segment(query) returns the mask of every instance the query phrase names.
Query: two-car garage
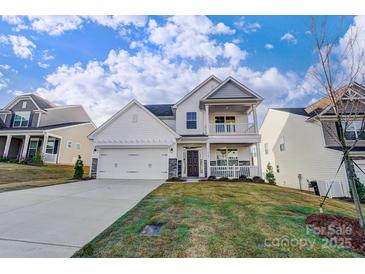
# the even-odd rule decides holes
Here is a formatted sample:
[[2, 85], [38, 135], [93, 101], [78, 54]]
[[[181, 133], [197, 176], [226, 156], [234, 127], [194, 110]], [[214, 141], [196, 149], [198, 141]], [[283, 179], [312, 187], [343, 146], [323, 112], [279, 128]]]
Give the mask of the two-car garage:
[[98, 178], [119, 179], [167, 179], [168, 173], [168, 148], [104, 148], [99, 150], [98, 171]]

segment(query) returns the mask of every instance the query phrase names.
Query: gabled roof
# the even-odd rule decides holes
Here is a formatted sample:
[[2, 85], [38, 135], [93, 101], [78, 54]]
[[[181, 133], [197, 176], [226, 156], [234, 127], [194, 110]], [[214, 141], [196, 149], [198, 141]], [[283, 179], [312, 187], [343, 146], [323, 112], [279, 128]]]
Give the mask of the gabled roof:
[[[249, 88], [230, 76], [231, 77], [228, 77], [222, 82], [214, 89], [205, 96], [201, 99], [203, 100], [212, 99], [254, 99], [262, 101], [263, 99], [262, 97], [253, 91]], [[226, 85], [231, 85], [236, 89], [229, 88], [231, 89], [227, 95], [227, 91], [223, 91], [223, 89], [228, 86]]]
[[28, 98], [30, 98], [34, 103], [40, 110], [44, 110], [48, 108], [52, 108], [56, 106], [55, 105], [43, 98], [39, 96], [32, 93], [28, 94], [23, 94], [18, 96], [14, 99], [8, 104], [3, 108], [4, 110], [8, 109], [20, 100]]
[[164, 116], [172, 116], [174, 115], [172, 110], [173, 104], [156, 104], [152, 105], [144, 105], [147, 109], [155, 115], [159, 117]]
[[201, 83], [188, 93], [174, 105], [173, 104], [173, 108], [177, 108], [176, 107], [187, 99], [197, 91], [203, 86], [211, 80], [213, 79], [219, 83], [223, 82], [222, 81], [214, 75], [212, 75], [209, 77]]
[[300, 115], [309, 117], [310, 116], [305, 110], [305, 108], [272, 108], [270, 109], [281, 111], [290, 113]]
[[0, 132], [5, 131], [25, 131], [44, 130], [48, 130], [61, 128], [79, 125], [88, 124], [92, 124], [92, 122], [68, 122], [70, 123], [65, 123], [50, 125], [38, 127], [7, 127], [1, 128], [1, 125], [0, 128]]
[[91, 133], [88, 137], [91, 139], [98, 135], [101, 132], [107, 127], [115, 120], [118, 118], [132, 106], [137, 105], [161, 125], [173, 134], [176, 138], [180, 137], [176, 132], [169, 127], [143, 105], [135, 99], [131, 101], [119, 111], [116, 113], [110, 118], [100, 126]]

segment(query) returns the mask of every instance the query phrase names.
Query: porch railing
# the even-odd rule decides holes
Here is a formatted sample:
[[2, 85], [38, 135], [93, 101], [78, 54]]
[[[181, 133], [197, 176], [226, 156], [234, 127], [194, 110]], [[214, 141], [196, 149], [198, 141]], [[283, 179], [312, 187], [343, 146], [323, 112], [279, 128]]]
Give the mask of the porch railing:
[[44, 153], [43, 156], [43, 161], [46, 163], [56, 163], [57, 161], [57, 154]]
[[259, 176], [259, 171], [257, 166], [211, 166], [211, 176], [214, 176], [218, 178], [223, 177], [234, 178], [238, 178], [242, 175], [249, 177]]
[[214, 135], [235, 135], [252, 134], [256, 133], [256, 131], [254, 123], [210, 123], [209, 126], [209, 133], [207, 134]]

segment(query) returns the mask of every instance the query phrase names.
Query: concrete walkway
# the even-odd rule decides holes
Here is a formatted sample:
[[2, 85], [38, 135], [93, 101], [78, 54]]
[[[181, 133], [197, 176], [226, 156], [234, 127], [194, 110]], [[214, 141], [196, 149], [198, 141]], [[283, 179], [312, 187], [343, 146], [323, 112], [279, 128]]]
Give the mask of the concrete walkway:
[[82, 246], [87, 243], [135, 205], [149, 193], [163, 183], [162, 181], [136, 180], [92, 180], [60, 185], [0, 193], [0, 257], [69, 257]]

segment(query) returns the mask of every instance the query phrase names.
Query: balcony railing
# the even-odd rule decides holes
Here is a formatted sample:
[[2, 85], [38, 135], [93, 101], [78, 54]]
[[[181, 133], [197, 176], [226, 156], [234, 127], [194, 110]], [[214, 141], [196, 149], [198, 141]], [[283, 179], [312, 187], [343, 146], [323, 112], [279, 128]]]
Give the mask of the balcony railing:
[[57, 161], [57, 154], [44, 153], [43, 155], [43, 159], [45, 163], [56, 163]]
[[255, 134], [256, 132], [255, 126], [254, 123], [211, 123], [213, 124], [209, 124], [209, 130], [208, 134], [211, 135], [238, 135], [251, 134]]
[[211, 166], [211, 176], [214, 176], [218, 178], [221, 177], [234, 178], [238, 178], [242, 175], [249, 177], [259, 176], [259, 171], [257, 166]]

